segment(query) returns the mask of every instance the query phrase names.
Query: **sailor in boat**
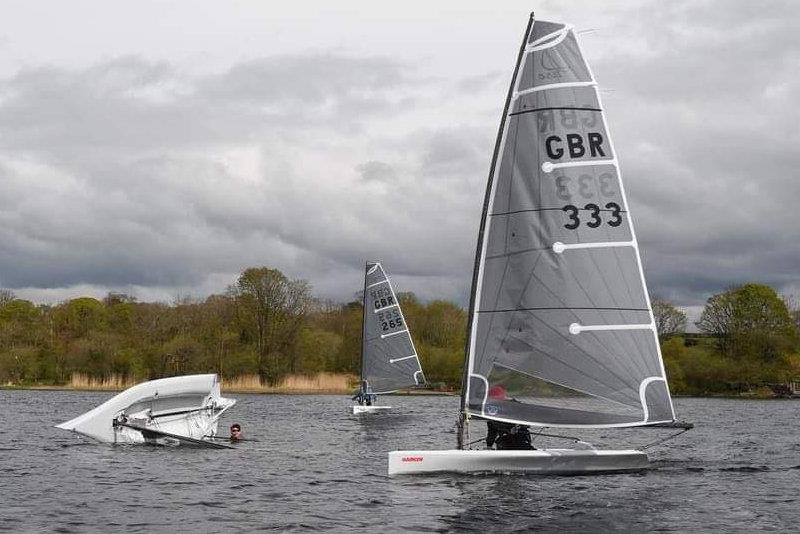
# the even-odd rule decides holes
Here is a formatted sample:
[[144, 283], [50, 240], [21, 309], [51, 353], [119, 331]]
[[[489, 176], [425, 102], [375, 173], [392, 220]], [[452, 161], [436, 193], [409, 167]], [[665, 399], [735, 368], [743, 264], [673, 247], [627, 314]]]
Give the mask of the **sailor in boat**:
[[[487, 420], [487, 430], [486, 445], [490, 450], [493, 446], [498, 450], [536, 450], [532, 445], [528, 426], [491, 420]], [[506, 400], [507, 396], [505, 388], [496, 384], [490, 388], [488, 392], [489, 399], [502, 400]]]
[[230, 442], [237, 442], [243, 439], [242, 434], [241, 425], [235, 422], [230, 428]]
[[371, 406], [376, 401], [377, 396], [371, 392], [371, 388], [368, 384], [366, 380], [363, 380], [359, 392], [351, 399], [357, 401], [361, 405]]

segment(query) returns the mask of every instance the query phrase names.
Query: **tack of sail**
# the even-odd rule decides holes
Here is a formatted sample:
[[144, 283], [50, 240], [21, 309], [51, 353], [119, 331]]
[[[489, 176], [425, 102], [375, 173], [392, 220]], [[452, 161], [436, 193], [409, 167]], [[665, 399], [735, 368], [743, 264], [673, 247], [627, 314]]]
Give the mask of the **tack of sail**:
[[570, 25], [539, 21], [531, 25], [520, 55], [500, 131], [489, 182], [477, 253], [471, 308], [463, 405], [466, 414], [532, 425], [588, 427], [631, 426], [670, 422], [675, 419], [635, 236], [619, 170], [593, 75], [582, 55]]
[[362, 384], [365, 380], [371, 393], [379, 394], [389, 393], [400, 389], [424, 384], [425, 380], [416, 350], [394, 289], [380, 262], [369, 262], [366, 266], [363, 308], [364, 312], [362, 356]]

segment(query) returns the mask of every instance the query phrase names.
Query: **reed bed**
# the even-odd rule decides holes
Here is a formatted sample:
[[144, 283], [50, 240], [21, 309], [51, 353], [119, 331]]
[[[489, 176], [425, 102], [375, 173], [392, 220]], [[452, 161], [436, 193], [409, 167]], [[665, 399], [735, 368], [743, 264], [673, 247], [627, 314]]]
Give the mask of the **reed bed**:
[[313, 376], [297, 375], [290, 375], [284, 378], [279, 384], [272, 386], [262, 383], [257, 375], [246, 375], [224, 379], [222, 383], [223, 391], [230, 392], [277, 393], [287, 393], [291, 394], [308, 393], [349, 393], [354, 389], [357, 378], [350, 374], [319, 373]]
[[80, 373], [73, 373], [69, 382], [66, 387], [70, 389], [83, 390], [96, 390], [107, 391], [124, 390], [134, 385], [139, 381], [126, 375], [113, 374], [109, 376], [100, 378], [96, 378]]
[[[222, 379], [222, 391], [232, 393], [275, 393], [298, 394], [326, 393], [343, 394], [350, 393], [357, 385], [358, 378], [350, 374], [320, 373], [314, 376], [296, 375], [290, 375], [284, 378], [278, 385], [272, 386], [262, 383], [258, 375], [244, 375]], [[121, 391], [145, 380], [137, 379], [124, 375], [113, 374], [102, 378], [96, 378], [80, 373], [74, 373], [64, 389], [107, 391]]]

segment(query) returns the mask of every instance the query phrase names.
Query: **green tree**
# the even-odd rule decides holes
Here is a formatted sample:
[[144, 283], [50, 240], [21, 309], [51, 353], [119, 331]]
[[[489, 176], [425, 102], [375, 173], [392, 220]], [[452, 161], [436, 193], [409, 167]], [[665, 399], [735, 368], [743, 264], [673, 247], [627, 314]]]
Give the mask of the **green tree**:
[[241, 322], [245, 329], [250, 330], [257, 347], [257, 360], [258, 372], [261, 377], [273, 383], [277, 382], [284, 371], [280, 366], [280, 354], [285, 355], [295, 340], [309, 311], [311, 303], [310, 286], [305, 280], [290, 280], [278, 270], [262, 267], [246, 269], [241, 275], [232, 290]]
[[797, 339], [797, 334], [793, 320], [785, 303], [770, 286], [759, 284], [745, 284], [710, 297], [697, 325], [703, 332], [716, 336], [719, 350], [725, 355], [738, 358], [751, 357], [763, 360], [774, 360], [792, 349]]

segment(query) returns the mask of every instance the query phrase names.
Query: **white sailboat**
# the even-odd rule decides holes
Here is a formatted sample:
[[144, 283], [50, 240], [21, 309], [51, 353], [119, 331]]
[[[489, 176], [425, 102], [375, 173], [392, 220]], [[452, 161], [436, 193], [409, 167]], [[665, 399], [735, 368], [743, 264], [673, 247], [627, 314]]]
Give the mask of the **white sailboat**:
[[519, 471], [537, 473], [600, 473], [642, 470], [648, 466], [647, 454], [639, 450], [599, 450], [581, 442], [581, 448], [532, 450], [470, 450], [470, 422], [476, 419], [525, 431], [529, 427], [606, 428], [644, 426], [677, 426], [632, 223], [615, 153], [612, 147], [595, 80], [582, 56], [571, 25], [536, 20], [531, 13], [508, 95], [490, 171], [479, 234], [471, 297], [457, 450], [389, 452], [389, 475], [449, 471]]
[[381, 264], [377, 262], [367, 262], [365, 272], [362, 327], [362, 346], [360, 390], [354, 399], [359, 402], [351, 407], [353, 414], [374, 413], [391, 410], [390, 406], [375, 404], [377, 395], [391, 393], [400, 389], [424, 385], [425, 381], [421, 366], [409, 329], [393, 287]]
[[169, 445], [189, 445], [216, 448], [227, 448], [227, 446], [212, 441], [217, 431], [218, 421], [223, 412], [235, 405], [235, 400], [222, 397], [220, 393], [220, 383], [217, 374], [179, 376], [149, 381], [138, 384], [122, 392], [88, 412], [56, 426], [60, 429], [69, 430], [104, 443], [125, 444], [136, 444], [143, 443]]

